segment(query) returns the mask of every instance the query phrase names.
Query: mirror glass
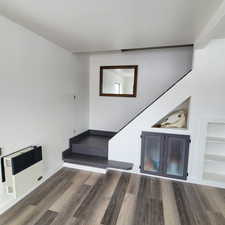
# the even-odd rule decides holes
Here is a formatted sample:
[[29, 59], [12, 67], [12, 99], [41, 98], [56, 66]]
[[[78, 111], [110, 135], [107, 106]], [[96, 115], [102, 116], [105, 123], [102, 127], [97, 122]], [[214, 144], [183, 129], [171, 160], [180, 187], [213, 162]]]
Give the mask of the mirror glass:
[[106, 66], [100, 68], [100, 95], [103, 96], [112, 96], [131, 97], [135, 97], [136, 95], [137, 79], [137, 66]]

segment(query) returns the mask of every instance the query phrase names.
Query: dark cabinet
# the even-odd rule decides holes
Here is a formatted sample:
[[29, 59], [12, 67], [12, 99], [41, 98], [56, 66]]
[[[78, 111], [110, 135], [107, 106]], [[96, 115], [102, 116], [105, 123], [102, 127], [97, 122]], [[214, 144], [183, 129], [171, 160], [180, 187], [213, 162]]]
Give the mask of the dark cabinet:
[[141, 162], [141, 172], [156, 175], [174, 178], [181, 179], [186, 179], [187, 177], [188, 158], [189, 150], [190, 136], [186, 135], [167, 134], [163, 133], [142, 132], [142, 139]]

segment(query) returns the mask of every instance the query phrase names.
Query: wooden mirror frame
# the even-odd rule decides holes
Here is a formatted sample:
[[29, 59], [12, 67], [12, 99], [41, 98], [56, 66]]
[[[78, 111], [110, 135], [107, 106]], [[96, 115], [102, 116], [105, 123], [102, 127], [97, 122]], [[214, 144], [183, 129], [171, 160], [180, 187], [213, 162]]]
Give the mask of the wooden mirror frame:
[[[136, 97], [137, 93], [137, 83], [138, 69], [138, 65], [120, 65], [116, 66], [100, 66], [100, 96], [104, 96], [117, 97]], [[133, 94], [119, 94], [103, 93], [103, 71], [107, 69], [134, 69], [134, 81], [133, 90]]]

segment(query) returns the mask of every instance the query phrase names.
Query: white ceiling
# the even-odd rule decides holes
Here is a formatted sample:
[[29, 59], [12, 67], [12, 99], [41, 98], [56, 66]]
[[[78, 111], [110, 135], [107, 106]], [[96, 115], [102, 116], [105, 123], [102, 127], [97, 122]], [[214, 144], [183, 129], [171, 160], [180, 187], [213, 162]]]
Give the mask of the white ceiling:
[[[224, 39], [225, 37], [225, 0], [222, 5], [221, 3], [221, 6], [214, 15], [208, 24], [205, 28], [204, 32], [202, 32], [204, 36], [202, 37], [207, 39], [206, 40], [206, 41], [211, 39]], [[201, 42], [201, 39], [200, 40]]]
[[225, 17], [223, 17], [223, 18], [217, 25], [213, 31], [213, 35], [212, 33], [211, 38], [224, 39], [225, 37]]
[[63, 0], [0, 0], [0, 13], [6, 16], [17, 23], [22, 25], [39, 34], [49, 40], [73, 52], [85, 52], [111, 50], [117, 50], [127, 48], [134, 48], [149, 47], [165, 45], [173, 45], [193, 43], [206, 23], [222, 1], [223, 0]]

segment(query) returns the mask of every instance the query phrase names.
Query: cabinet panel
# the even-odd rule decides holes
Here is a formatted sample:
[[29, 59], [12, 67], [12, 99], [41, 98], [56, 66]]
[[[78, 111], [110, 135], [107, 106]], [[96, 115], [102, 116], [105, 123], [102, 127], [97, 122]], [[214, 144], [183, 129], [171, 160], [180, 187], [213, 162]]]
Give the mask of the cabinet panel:
[[162, 159], [163, 141], [162, 142], [163, 137], [161, 135], [157, 135], [151, 134], [153, 135], [147, 134], [149, 135], [144, 135], [142, 141], [142, 165], [141, 167], [143, 171], [148, 172], [155, 174], [160, 174], [162, 171], [162, 166], [161, 168], [162, 162], [161, 164]]
[[188, 156], [189, 148], [189, 143], [190, 137], [186, 135], [166, 134], [162, 133], [142, 132], [142, 143], [141, 166], [141, 172], [146, 173], [164, 176], [167, 177], [182, 179], [186, 179], [187, 175]]
[[173, 136], [168, 136], [170, 137], [166, 137], [166, 142], [165, 149], [166, 147], [165, 170], [165, 174], [169, 176], [173, 176], [184, 177], [186, 172], [187, 152], [187, 140], [185, 137]]

